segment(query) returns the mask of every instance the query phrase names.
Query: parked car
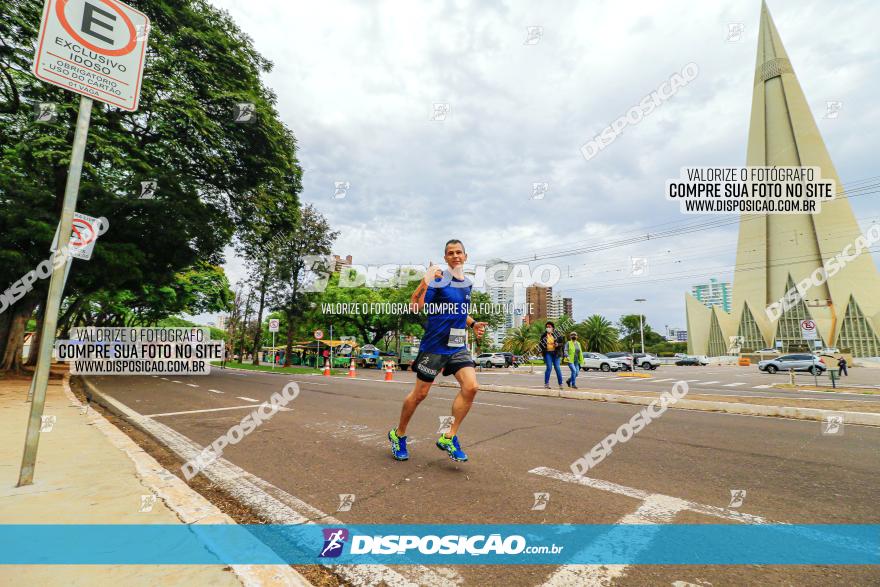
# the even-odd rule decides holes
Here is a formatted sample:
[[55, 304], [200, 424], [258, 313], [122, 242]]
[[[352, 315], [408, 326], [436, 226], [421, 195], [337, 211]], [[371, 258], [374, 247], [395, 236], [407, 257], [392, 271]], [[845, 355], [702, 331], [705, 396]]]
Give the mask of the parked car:
[[507, 352], [503, 352], [502, 355], [504, 355], [506, 363], [506, 366], [514, 366], [514, 367], [518, 366], [515, 359], [515, 355], [512, 353]]
[[419, 345], [410, 344], [402, 346], [401, 350], [401, 355], [398, 363], [401, 370], [406, 370], [414, 363], [416, 358], [418, 355]]
[[678, 366], [705, 366], [709, 364], [708, 359], [704, 356], [688, 356], [686, 355], [676, 360], [675, 365]]
[[611, 352], [606, 354], [607, 357], [618, 363], [620, 369], [625, 370], [633, 370], [633, 366], [634, 362], [632, 353], [626, 352]]
[[586, 352], [584, 354], [582, 365], [582, 369], [587, 370], [594, 369], [606, 372], [613, 371], [617, 371], [620, 367], [619, 363], [605, 355], [600, 353]]
[[780, 354], [779, 350], [775, 348], [766, 348], [756, 351], [756, 354]]
[[637, 353], [633, 355], [636, 366], [648, 370], [655, 370], [660, 366], [660, 362], [658, 358], [648, 353]]
[[476, 357], [475, 361], [480, 367], [487, 368], [495, 367], [502, 368], [506, 366], [507, 360], [503, 353], [482, 353]]
[[816, 374], [822, 374], [827, 368], [821, 358], [810, 354], [803, 353], [786, 355], [767, 360], [763, 360], [758, 363], [759, 370], [773, 374], [779, 371], [805, 371]]

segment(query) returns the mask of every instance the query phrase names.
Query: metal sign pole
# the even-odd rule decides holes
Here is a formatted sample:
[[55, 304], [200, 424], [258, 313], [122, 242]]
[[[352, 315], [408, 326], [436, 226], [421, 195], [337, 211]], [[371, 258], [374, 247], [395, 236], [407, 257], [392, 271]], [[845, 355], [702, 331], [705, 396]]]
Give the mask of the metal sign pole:
[[[67, 283], [71, 267], [73, 262], [73, 257], [69, 255], [66, 261], [64, 277], [62, 287], [62, 295]], [[35, 370], [31, 382], [29, 389], [27, 398], [26, 402], [31, 402], [33, 398], [34, 394], [35, 385], [36, 377], [36, 368]], [[42, 337], [40, 343], [42, 346]], [[56, 243], [56, 251], [57, 247], [58, 243]]]
[[[44, 409], [46, 393], [64, 282], [65, 265], [55, 265], [52, 274], [45, 308], [39, 355], [34, 377], [34, 396], [31, 405], [19, 478], [17, 486], [32, 485], [40, 434], [41, 420]], [[57, 254], [70, 255], [67, 250], [78, 193], [93, 101], [85, 96], [81, 96], [61, 215]]]

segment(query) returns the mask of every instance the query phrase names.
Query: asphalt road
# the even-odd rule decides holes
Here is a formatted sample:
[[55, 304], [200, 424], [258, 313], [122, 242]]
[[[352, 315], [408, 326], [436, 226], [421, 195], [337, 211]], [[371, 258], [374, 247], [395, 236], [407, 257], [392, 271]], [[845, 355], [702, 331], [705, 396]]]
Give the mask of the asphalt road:
[[[361, 373], [358, 379], [282, 375], [216, 369], [206, 377], [100, 377], [90, 379], [105, 393], [199, 444], [208, 445], [291, 379], [301, 384], [301, 396], [237, 445], [227, 447], [223, 456], [234, 464], [345, 523], [739, 523], [753, 515], [777, 523], [880, 523], [880, 429], [846, 424], [841, 435], [822, 435], [822, 423], [671, 409], [590, 471], [586, 485], [569, 473], [571, 463], [612, 432], [640, 408], [632, 405], [491, 393], [481, 393], [459, 433], [470, 463], [455, 464], [433, 446], [440, 419], [448, 414], [456, 389], [434, 387], [409, 426], [411, 460], [397, 463], [389, 456], [387, 430], [395, 425], [412, 373], [395, 374], [396, 382], [380, 382], [376, 372]], [[692, 585], [799, 584], [799, 585], [880, 584], [880, 568], [858, 567], [721, 567], [721, 566], [551, 567], [461, 566], [443, 571], [451, 585]], [[540, 375], [479, 375], [480, 380], [516, 379], [542, 386]], [[655, 379], [673, 378], [673, 381], [642, 384], [669, 389], [674, 381], [670, 367], [653, 373]], [[549, 503], [543, 511], [533, 510], [535, 492], [550, 493]], [[351, 511], [338, 512], [339, 494], [355, 494]], [[731, 490], [747, 490], [740, 507], [730, 508]], [[659, 511], [644, 505], [679, 504]]]

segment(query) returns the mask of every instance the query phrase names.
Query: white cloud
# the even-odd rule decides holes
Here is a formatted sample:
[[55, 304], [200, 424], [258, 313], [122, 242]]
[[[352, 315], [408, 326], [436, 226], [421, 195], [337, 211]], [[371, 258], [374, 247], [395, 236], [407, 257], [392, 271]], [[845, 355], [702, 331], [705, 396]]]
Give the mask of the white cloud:
[[[277, 92], [281, 117], [296, 133], [305, 170], [303, 200], [314, 203], [341, 234], [334, 252], [353, 255], [356, 264], [437, 260], [448, 237], [463, 239], [474, 262], [524, 256], [536, 250], [571, 242], [615, 239], [624, 234], [655, 232], [657, 224], [687, 220], [663, 196], [663, 183], [683, 166], [744, 164], [749, 118], [760, 2], [732, 0], [720, 3], [666, 2], [433, 2], [413, 3], [330, 0], [320, 3], [212, 1], [228, 11], [275, 67], [265, 82]], [[872, 134], [862, 132], [880, 122], [875, 100], [878, 63], [874, 26], [880, 11], [877, 3], [776, 2], [769, 6], [844, 184], [874, 175]], [[654, 327], [685, 326], [683, 292], [734, 265], [737, 227], [729, 227], [556, 260], [564, 271], [570, 266], [576, 275], [555, 288], [574, 297], [576, 318], [598, 311], [613, 319], [634, 310], [636, 296], [650, 299], [644, 310]], [[699, 64], [699, 77], [589, 162], [579, 152], [580, 146], [690, 61]], [[649, 257], [648, 283], [624, 276], [631, 256]], [[880, 216], [876, 196], [852, 200], [858, 218]], [[839, 119], [822, 120], [827, 99], [845, 103]], [[725, 41], [731, 21], [745, 24], [743, 40], [735, 44]], [[430, 120], [433, 103], [449, 103], [450, 113], [444, 122]], [[528, 26], [544, 27], [538, 44], [524, 45]], [[551, 184], [545, 199], [531, 199], [533, 181]], [[351, 182], [345, 199], [333, 199], [335, 181]], [[611, 289], [598, 284], [623, 277], [625, 286]], [[232, 278], [241, 276], [241, 265], [229, 264]]]

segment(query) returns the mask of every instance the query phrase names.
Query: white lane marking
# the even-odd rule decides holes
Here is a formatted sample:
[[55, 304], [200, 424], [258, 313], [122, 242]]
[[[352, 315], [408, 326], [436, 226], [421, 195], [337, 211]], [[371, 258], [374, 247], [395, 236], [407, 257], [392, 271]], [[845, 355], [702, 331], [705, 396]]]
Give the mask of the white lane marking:
[[697, 383], [703, 381], [701, 380], [684, 380], [685, 382], [690, 383]]
[[768, 389], [772, 387], [771, 385], [756, 385], [758, 386], [753, 386], [752, 389]]
[[196, 384], [187, 383], [186, 385], [192, 387], [197, 388], [200, 386]]
[[180, 384], [181, 383], [183, 382], [176, 380], [171, 380], [172, 382]]
[[[238, 406], [218, 408], [183, 411], [165, 413], [149, 414], [143, 416], [149, 418], [168, 416], [191, 414], [224, 411], [246, 409], [254, 409], [254, 406], [250, 405], [243, 406]], [[289, 408], [283, 407], [279, 407], [277, 411], [293, 411]]]
[[663, 379], [658, 379], [654, 381], [656, 382], [662, 382], [673, 381], [676, 379], [672, 378], [667, 378]]
[[[629, 565], [622, 564], [610, 565], [562, 565], [543, 585], [563, 587], [574, 585], [603, 586], [609, 584], [624, 574]], [[645, 525], [668, 524], [672, 522], [676, 514], [684, 508], [686, 503], [682, 500], [661, 495], [649, 495], [636, 510], [618, 520], [617, 525]], [[603, 535], [601, 539], [588, 545], [577, 554], [586, 557], [607, 553], [609, 549], [620, 552], [627, 551], [635, 554], [643, 551], [649, 547], [657, 531], [640, 533], [638, 537], [639, 543], [633, 545], [631, 534], [622, 532], [621, 528], [614, 527]]]
[[159, 377], [155, 375], [153, 375], [150, 377], [157, 378]]
[[219, 390], [213, 389], [209, 389], [210, 393], [211, 392], [220, 394], [225, 393]]
[[[343, 526], [343, 522], [319, 510], [277, 487], [241, 469], [224, 458], [220, 458], [200, 472], [236, 499], [274, 524], [313, 524], [317, 521], [331, 526]], [[386, 565], [331, 565], [326, 567], [341, 576], [353, 585], [373, 585], [384, 584], [390, 587], [409, 587], [415, 584], [430, 587], [446, 587], [463, 583], [462, 577], [451, 567], [412, 565], [393, 569]], [[185, 462], [198, 458], [204, 448], [162, 423], [145, 417], [113, 398], [104, 396], [107, 401], [126, 416], [128, 420], [135, 422], [171, 449]]]
[[167, 381], [168, 381], [168, 379], [164, 377], [160, 377], [160, 379]]
[[721, 381], [716, 381], [712, 380], [714, 381], [709, 381], [703, 382], [704, 385], [715, 384], [721, 383], [719, 382]]
[[259, 400], [251, 398], [240, 396], [238, 396], [237, 399], [239, 399], [250, 402], [258, 402]]
[[[474, 401], [473, 404], [485, 405], [499, 407], [514, 409], [528, 409], [524, 407], [499, 404], [484, 402]], [[433, 398], [446, 401], [454, 401], [454, 398], [447, 398], [438, 396]]]
[[726, 387], [733, 387], [745, 385], [745, 383], [743, 382], [736, 382], [727, 384], [723, 385]]

